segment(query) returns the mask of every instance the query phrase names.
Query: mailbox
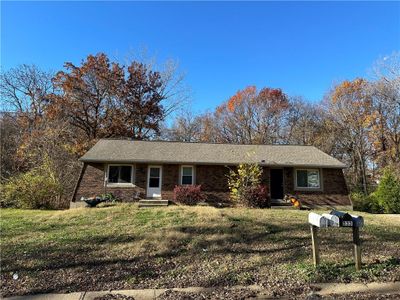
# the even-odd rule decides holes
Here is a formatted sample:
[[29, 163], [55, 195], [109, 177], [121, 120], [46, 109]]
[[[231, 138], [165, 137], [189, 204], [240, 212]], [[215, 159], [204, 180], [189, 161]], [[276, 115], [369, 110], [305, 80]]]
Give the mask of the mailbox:
[[349, 214], [347, 213], [334, 210], [333, 209], [330, 213], [330, 214], [338, 217], [339, 219], [339, 227], [353, 227], [353, 217]]
[[311, 212], [310, 214], [309, 212], [308, 220], [311, 225], [321, 228], [330, 226], [329, 225], [329, 220], [326, 218], [318, 214]]
[[321, 215], [326, 218], [327, 219], [328, 219], [329, 226], [332, 227], [340, 227], [340, 222], [339, 217], [335, 215], [329, 214], [324, 213], [324, 214]]
[[354, 215], [351, 215], [351, 216], [353, 220], [353, 226], [356, 227], [363, 227], [364, 223], [364, 221], [363, 217]]
[[312, 244], [313, 262], [316, 268], [319, 264], [320, 260], [319, 251], [319, 240], [318, 236], [319, 228], [324, 227], [352, 227], [353, 236], [354, 252], [355, 268], [357, 271], [361, 270], [361, 242], [359, 232], [360, 232], [359, 228], [364, 226], [364, 221], [362, 217], [339, 211], [333, 210], [328, 214], [325, 213], [321, 215], [312, 212], [308, 214], [308, 219], [310, 226]]

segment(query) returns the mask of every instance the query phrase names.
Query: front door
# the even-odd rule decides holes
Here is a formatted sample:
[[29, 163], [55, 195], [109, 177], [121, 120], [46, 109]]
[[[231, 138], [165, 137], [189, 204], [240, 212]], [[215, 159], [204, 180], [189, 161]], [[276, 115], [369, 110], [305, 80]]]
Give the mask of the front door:
[[160, 166], [150, 166], [148, 167], [147, 190], [147, 197], [152, 198], [160, 198], [161, 196], [161, 187], [162, 181], [161, 183], [162, 175], [162, 167]]
[[283, 169], [271, 169], [270, 172], [270, 183], [271, 195], [271, 199], [283, 199]]

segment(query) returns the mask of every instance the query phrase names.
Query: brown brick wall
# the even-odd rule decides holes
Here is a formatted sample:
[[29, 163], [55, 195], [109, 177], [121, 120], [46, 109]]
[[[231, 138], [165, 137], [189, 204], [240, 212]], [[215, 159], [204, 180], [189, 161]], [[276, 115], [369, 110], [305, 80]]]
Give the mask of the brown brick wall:
[[169, 200], [173, 200], [173, 191], [175, 187], [175, 186], [179, 184], [180, 165], [176, 164], [166, 164], [162, 166], [162, 189], [161, 193], [162, 195], [162, 199]]
[[[227, 184], [227, 175], [229, 171], [227, 167], [220, 165], [196, 165], [194, 170], [195, 176], [195, 183], [202, 185], [202, 189], [206, 196], [208, 202], [229, 202], [229, 192]], [[175, 186], [179, 184], [180, 178], [180, 165], [174, 164], [163, 165], [162, 199], [173, 200], [173, 190]]]
[[294, 194], [298, 196], [302, 203], [313, 206], [314, 205], [351, 205], [348, 193], [348, 189], [347, 187], [342, 169], [322, 169], [322, 191], [296, 191], [294, 187], [294, 168], [284, 168], [284, 193]]
[[82, 197], [91, 197], [104, 192], [104, 164], [84, 164], [83, 169], [83, 174], [80, 180], [77, 185], [77, 189], [75, 197], [75, 200], [79, 200]]
[[198, 165], [196, 168], [196, 184], [200, 184], [207, 198], [207, 202], [212, 203], [230, 203], [229, 195], [229, 191], [227, 181], [227, 176], [229, 173], [229, 169], [227, 166], [219, 165]]
[[147, 166], [143, 164], [139, 164], [135, 166], [135, 172], [134, 176], [135, 182], [136, 187], [116, 187], [104, 186], [105, 170], [105, 164], [99, 164], [91, 163], [84, 165], [83, 175], [77, 185], [77, 190], [74, 199], [76, 201], [81, 199], [81, 197], [89, 197], [98, 195], [104, 193], [113, 193], [117, 197], [125, 201], [134, 201], [134, 195], [138, 192], [140, 193], [140, 197], [145, 198], [145, 193], [147, 170]]

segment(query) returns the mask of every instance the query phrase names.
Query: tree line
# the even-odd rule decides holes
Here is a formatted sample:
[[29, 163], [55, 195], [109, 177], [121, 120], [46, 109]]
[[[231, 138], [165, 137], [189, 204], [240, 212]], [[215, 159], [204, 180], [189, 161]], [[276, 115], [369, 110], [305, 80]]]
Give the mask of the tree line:
[[266, 87], [259, 89], [252, 85], [240, 90], [220, 105], [213, 111], [198, 115], [194, 115], [189, 112], [181, 115], [165, 133], [165, 139], [187, 141], [250, 144], [288, 144], [313, 145], [347, 164], [346, 174], [348, 183], [351, 189], [368, 194], [383, 169], [389, 166], [393, 168], [400, 174], [400, 53], [395, 53], [376, 62], [373, 67], [373, 79], [360, 78], [339, 82], [330, 89], [319, 103], [311, 103], [300, 97], [290, 96], [280, 89]]
[[197, 114], [186, 110], [174, 118], [171, 127], [164, 122], [180, 109], [188, 98], [183, 76], [172, 61], [159, 66], [134, 59], [125, 65], [111, 60], [106, 54], [100, 53], [96, 55], [90, 55], [78, 65], [66, 62], [63, 70], [56, 72], [42, 70], [34, 65], [22, 65], [0, 73], [1, 111], [1, 178], [3, 182], [43, 166], [59, 184], [59, 201], [64, 205], [69, 199], [78, 176], [80, 164], [76, 160], [100, 138], [122, 137], [136, 139], [162, 139], [197, 142], [215, 142], [249, 144], [290, 144], [313, 145], [346, 163], [349, 167], [346, 171], [349, 187], [367, 194], [376, 176], [388, 165], [400, 171], [400, 53], [395, 53], [375, 62], [373, 79], [360, 78], [335, 84], [319, 103], [311, 103], [300, 97], [290, 96], [280, 88], [247, 86], [220, 104], [214, 111]]

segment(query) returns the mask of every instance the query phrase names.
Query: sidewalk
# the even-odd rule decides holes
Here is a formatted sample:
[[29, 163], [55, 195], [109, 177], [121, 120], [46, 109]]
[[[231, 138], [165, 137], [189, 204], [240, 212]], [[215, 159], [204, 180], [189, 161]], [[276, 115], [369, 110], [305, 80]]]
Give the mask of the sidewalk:
[[98, 297], [103, 296], [109, 294], [120, 294], [133, 297], [136, 300], [151, 300], [155, 299], [160, 295], [166, 291], [170, 290], [186, 292], [195, 292], [208, 291], [214, 288], [208, 288], [190, 287], [188, 288], [183, 288], [161, 289], [145, 289], [123, 290], [100, 291], [77, 292], [65, 294], [55, 294], [57, 293], [19, 296], [4, 298], [4, 300], [65, 300], [92, 300]]
[[[124, 290], [102, 291], [98, 291], [78, 292], [66, 294], [41, 294], [35, 295], [19, 296], [4, 298], [6, 300], [83, 300], [92, 300], [98, 297], [108, 294], [120, 294], [133, 297], [136, 300], [153, 300], [166, 291], [171, 290], [183, 292], [200, 292], [211, 291], [216, 288], [187, 287], [189, 288], [157, 289], [146, 289]], [[312, 284], [311, 286], [318, 290], [314, 294], [324, 296], [334, 294], [362, 293], [377, 294], [391, 294], [400, 293], [400, 282], [395, 282], [391, 283], [370, 283], [366, 284], [358, 283], [351, 283], [347, 284], [339, 283]], [[259, 291], [261, 294], [268, 295], [268, 291], [259, 286], [254, 285], [246, 287], [252, 289]], [[265, 297], [262, 299], [269, 299]]]

